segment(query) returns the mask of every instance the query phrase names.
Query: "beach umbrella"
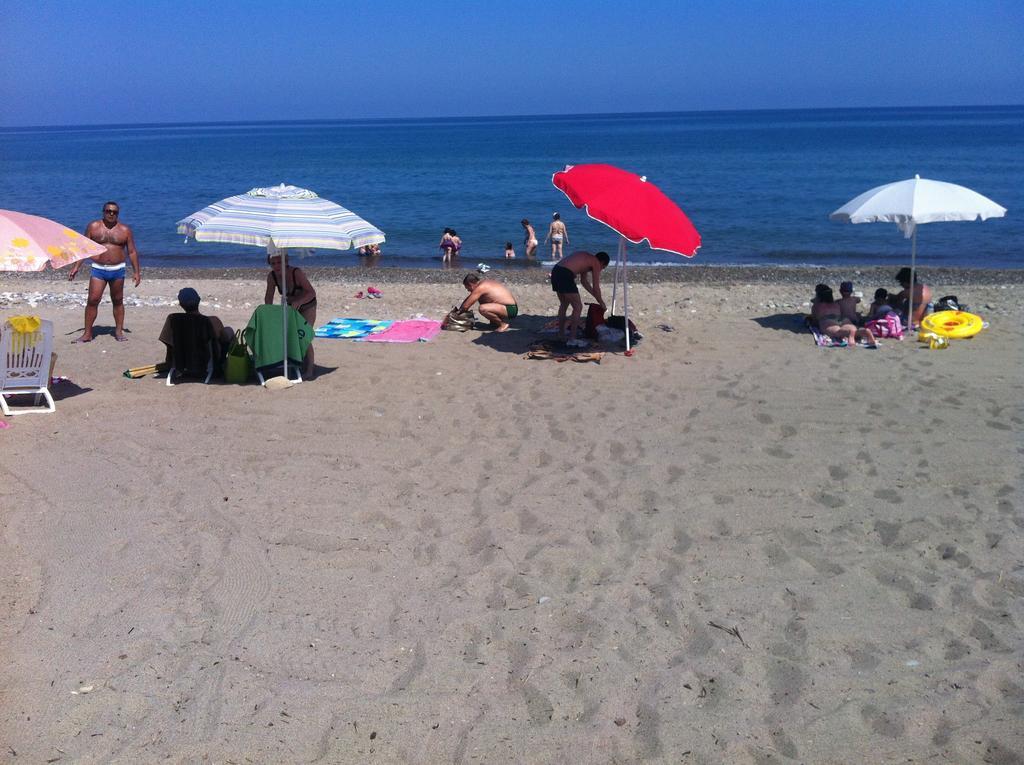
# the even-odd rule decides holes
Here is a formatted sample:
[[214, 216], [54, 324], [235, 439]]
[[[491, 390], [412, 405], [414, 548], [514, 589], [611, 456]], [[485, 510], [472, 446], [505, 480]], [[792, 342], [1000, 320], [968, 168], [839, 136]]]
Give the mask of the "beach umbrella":
[[564, 170], [554, 173], [551, 183], [563, 192], [577, 209], [585, 208], [588, 216], [613, 229], [619, 236], [618, 256], [613, 286], [612, 312], [614, 312], [618, 282], [622, 279], [627, 354], [631, 353], [628, 317], [628, 279], [626, 241], [638, 244], [646, 240], [651, 248], [692, 258], [701, 245], [700, 235], [683, 211], [655, 185], [643, 177], [607, 164], [566, 165]]
[[0, 210], [0, 271], [43, 271], [47, 265], [56, 269], [87, 258], [104, 254], [107, 248], [61, 224], [43, 217], [7, 210]]
[[[252, 189], [247, 193], [225, 198], [177, 222], [177, 231], [200, 242], [216, 242], [264, 247], [269, 254], [280, 254], [282, 258], [282, 307], [284, 315], [284, 342], [287, 349], [287, 248], [346, 250], [385, 242], [385, 234], [344, 207], [318, 196], [315, 192], [282, 183], [278, 186]], [[284, 360], [284, 374], [287, 378], [287, 354]]]
[[863, 193], [830, 214], [830, 220], [853, 223], [887, 222], [896, 224], [905, 237], [912, 239], [910, 295], [907, 316], [908, 330], [912, 330], [913, 299], [916, 265], [916, 238], [918, 225], [935, 222], [984, 220], [1005, 215], [1006, 209], [971, 189], [951, 183], [920, 178], [917, 174], [914, 178], [876, 187]]

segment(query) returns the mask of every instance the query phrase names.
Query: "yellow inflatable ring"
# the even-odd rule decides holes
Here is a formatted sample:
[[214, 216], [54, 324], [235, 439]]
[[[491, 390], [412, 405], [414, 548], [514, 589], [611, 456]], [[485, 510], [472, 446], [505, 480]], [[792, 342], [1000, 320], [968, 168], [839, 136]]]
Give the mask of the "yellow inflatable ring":
[[921, 331], [932, 333], [939, 336], [955, 339], [969, 338], [979, 333], [983, 327], [983, 321], [981, 317], [973, 314], [961, 311], [942, 311], [925, 316], [921, 322]]

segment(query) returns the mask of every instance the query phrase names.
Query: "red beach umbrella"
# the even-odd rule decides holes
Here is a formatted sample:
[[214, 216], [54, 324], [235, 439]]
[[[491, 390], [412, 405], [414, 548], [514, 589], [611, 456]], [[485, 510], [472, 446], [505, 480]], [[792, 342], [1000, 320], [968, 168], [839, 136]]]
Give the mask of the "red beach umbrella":
[[610, 227], [620, 235], [618, 258], [613, 286], [612, 312], [614, 313], [617, 288], [620, 274], [623, 282], [623, 303], [626, 322], [626, 349], [630, 354], [630, 339], [628, 329], [628, 281], [626, 265], [626, 240], [636, 244], [646, 241], [652, 249], [667, 251], [689, 258], [694, 256], [701, 245], [700, 235], [684, 212], [655, 185], [643, 177], [607, 164], [568, 165], [552, 177], [552, 184], [564, 193], [577, 209], [585, 208], [588, 216]]
[[577, 209], [584, 208], [590, 217], [608, 226], [632, 243], [640, 243], [646, 239], [652, 249], [668, 251], [685, 257], [693, 257], [701, 245], [700, 235], [683, 211], [655, 185], [643, 177], [607, 164], [588, 164], [584, 165], [569, 165], [552, 176], [552, 183], [563, 192]]

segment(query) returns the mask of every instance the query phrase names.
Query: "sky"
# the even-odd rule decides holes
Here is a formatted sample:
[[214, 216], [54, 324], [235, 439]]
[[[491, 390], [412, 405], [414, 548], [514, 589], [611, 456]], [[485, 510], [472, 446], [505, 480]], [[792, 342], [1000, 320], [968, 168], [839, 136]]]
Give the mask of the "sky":
[[859, 0], [853, 3], [788, 1], [606, 0], [493, 3], [437, 0], [250, 1], [139, 0], [135, 3], [32, 0], [0, 0], [0, 127], [137, 123], [434, 117], [889, 106], [999, 105], [1024, 103], [1024, 2]]

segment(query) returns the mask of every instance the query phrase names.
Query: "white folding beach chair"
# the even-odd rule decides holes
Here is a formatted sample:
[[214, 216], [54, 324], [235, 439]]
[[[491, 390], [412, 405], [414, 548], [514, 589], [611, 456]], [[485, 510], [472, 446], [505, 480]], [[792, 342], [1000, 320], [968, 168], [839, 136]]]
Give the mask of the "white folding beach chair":
[[[53, 326], [51, 321], [43, 319], [34, 343], [31, 337], [17, 335], [5, 321], [0, 330], [0, 408], [5, 416], [29, 413], [46, 413], [55, 411], [54, 401], [48, 389], [50, 364], [53, 341]], [[13, 409], [5, 398], [10, 395], [34, 395], [34, 406], [19, 406]], [[41, 398], [45, 399], [45, 406], [39, 402]]]

